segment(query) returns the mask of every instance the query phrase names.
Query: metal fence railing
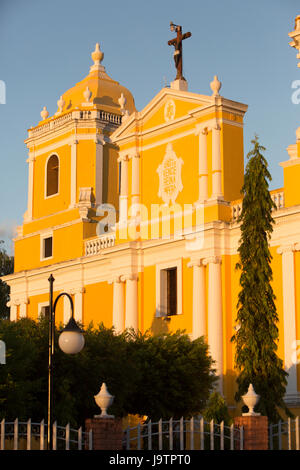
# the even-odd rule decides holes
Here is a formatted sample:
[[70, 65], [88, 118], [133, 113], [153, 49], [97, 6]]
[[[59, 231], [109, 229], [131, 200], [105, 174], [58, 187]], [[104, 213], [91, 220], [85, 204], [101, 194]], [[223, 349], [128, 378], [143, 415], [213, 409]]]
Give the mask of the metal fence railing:
[[[12, 422], [2, 419], [0, 426], [0, 450], [45, 450], [47, 445], [47, 424], [44, 423], [44, 420], [38, 423], [33, 423], [30, 418], [27, 422], [23, 422], [16, 419]], [[81, 427], [78, 429], [72, 429], [68, 423], [66, 426], [58, 426], [55, 421], [53, 424], [53, 450], [92, 450], [92, 429], [88, 432], [84, 432]]]
[[202, 418], [193, 418], [187, 419], [182, 418], [179, 420], [170, 419], [165, 421], [161, 419], [156, 422], [150, 421], [144, 424], [139, 424], [133, 427], [127, 427], [124, 433], [123, 446], [126, 450], [136, 449], [137, 450], [235, 450], [243, 450], [243, 427], [237, 428], [233, 425], [229, 426], [224, 425], [224, 422], [217, 424], [212, 420], [208, 423]]

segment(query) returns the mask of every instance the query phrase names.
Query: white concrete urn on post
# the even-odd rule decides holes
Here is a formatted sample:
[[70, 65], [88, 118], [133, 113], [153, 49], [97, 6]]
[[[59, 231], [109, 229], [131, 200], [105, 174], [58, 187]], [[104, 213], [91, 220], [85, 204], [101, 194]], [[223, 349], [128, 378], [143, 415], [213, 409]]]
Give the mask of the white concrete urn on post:
[[105, 383], [103, 383], [100, 390], [98, 394], [94, 396], [97, 405], [98, 405], [101, 410], [101, 414], [99, 415], [95, 415], [95, 418], [114, 418], [113, 414], [112, 416], [107, 414], [107, 409], [112, 405], [114, 398], [108, 391]]
[[260, 413], [258, 413], [254, 412], [254, 408], [258, 402], [260, 397], [255, 391], [252, 384], [250, 384], [248, 389], [247, 394], [243, 395], [242, 398], [245, 404], [249, 409], [248, 413], [243, 413], [242, 416], [260, 416]]

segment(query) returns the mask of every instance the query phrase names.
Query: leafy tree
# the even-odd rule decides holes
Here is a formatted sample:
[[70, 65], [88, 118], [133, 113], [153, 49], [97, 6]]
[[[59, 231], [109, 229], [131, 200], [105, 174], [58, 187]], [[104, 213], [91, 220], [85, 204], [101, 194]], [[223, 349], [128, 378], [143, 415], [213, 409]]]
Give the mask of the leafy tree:
[[[132, 331], [126, 331], [121, 334], [115, 334], [113, 329], [90, 325], [85, 332], [85, 346], [81, 352], [74, 356], [64, 354], [58, 346], [59, 327], [55, 333], [54, 378], [54, 417], [62, 425], [68, 422], [75, 426], [83, 424], [85, 419], [100, 412], [93, 398], [99, 391], [101, 385], [104, 381], [115, 398], [114, 403], [108, 412], [120, 417], [130, 414], [146, 415], [153, 419], [163, 417], [177, 417], [190, 415], [194, 412], [198, 412], [204, 407], [215, 381], [212, 360], [208, 355], [208, 347], [202, 338], [191, 341], [187, 335], [179, 332], [151, 338], [149, 334], [136, 334]], [[0, 417], [39, 420], [47, 416], [48, 321], [42, 318], [37, 322], [26, 317], [16, 322], [0, 321], [0, 339], [6, 342], [7, 354], [6, 365], [0, 366]]]
[[224, 399], [221, 394], [215, 391], [210, 395], [206, 408], [204, 410], [203, 415], [204, 419], [209, 422], [213, 419], [218, 425], [223, 421], [226, 426], [230, 425], [232, 421], [231, 417], [230, 417], [227, 405]]
[[[4, 242], [0, 240], [0, 277], [13, 273], [13, 257], [9, 256], [6, 252], [1, 246]], [[9, 313], [9, 309], [6, 305], [9, 299], [9, 286], [0, 279], [0, 318], [8, 318]]]
[[242, 191], [243, 197], [243, 206], [240, 218], [241, 224], [241, 237], [238, 251], [240, 256], [240, 261], [235, 267], [241, 271], [240, 280], [241, 289], [239, 293], [237, 318], [238, 330], [232, 339], [236, 346], [235, 362], [239, 373], [237, 380], [238, 388], [236, 395], [237, 402], [247, 391], [250, 382], [261, 397], [257, 408], [263, 415], [267, 415], [272, 422], [277, 422], [280, 417], [278, 408], [283, 410], [288, 416], [292, 416], [285, 404], [283, 399], [287, 382], [287, 374], [284, 370], [282, 360], [277, 356], [278, 334], [278, 316], [275, 304], [275, 296], [271, 287], [272, 276], [271, 261], [272, 257], [268, 245], [273, 229], [274, 222], [271, 212], [275, 206], [271, 198], [268, 186], [271, 176], [267, 168], [267, 162], [263, 155], [265, 148], [259, 144], [258, 138], [252, 139], [253, 149], [249, 152]]

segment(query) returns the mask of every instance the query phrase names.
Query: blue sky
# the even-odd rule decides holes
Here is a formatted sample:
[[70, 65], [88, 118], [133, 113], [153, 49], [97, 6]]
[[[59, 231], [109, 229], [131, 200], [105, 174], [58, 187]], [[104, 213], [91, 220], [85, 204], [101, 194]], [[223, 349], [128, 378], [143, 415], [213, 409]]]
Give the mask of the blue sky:
[[137, 109], [141, 110], [175, 74], [172, 55], [173, 51], [166, 42], [174, 36], [169, 29], [169, 21], [183, 25], [183, 31], [192, 31], [192, 37], [184, 42], [184, 74], [189, 84], [189, 91], [211, 95], [210, 82], [216, 73], [222, 83], [221, 94], [227, 98], [243, 102], [249, 105], [245, 120], [245, 156], [249, 150], [251, 140], [256, 132], [265, 148], [272, 176], [271, 189], [283, 186], [282, 170], [278, 164], [288, 158], [286, 147], [295, 142], [295, 131], [300, 125], [300, 106], [292, 103], [292, 82], [300, 79], [300, 70], [297, 66], [296, 51], [289, 46], [288, 32], [293, 31], [295, 15], [300, 14], [299, 0], [216, 0], [209, 2], [202, 0], [127, 1], [77, 0], [0, 0], [0, 79], [6, 83], [6, 104], [0, 104], [0, 239], [5, 239], [7, 249], [11, 251], [12, 245], [10, 241], [14, 227], [21, 224], [27, 203], [27, 149], [23, 142], [30, 126], [35, 126], [39, 120], [42, 107], [46, 105], [51, 115], [56, 112], [59, 96], [87, 75], [92, 62], [90, 55], [97, 41], [104, 52], [104, 64], [109, 75], [131, 90], [134, 95]]

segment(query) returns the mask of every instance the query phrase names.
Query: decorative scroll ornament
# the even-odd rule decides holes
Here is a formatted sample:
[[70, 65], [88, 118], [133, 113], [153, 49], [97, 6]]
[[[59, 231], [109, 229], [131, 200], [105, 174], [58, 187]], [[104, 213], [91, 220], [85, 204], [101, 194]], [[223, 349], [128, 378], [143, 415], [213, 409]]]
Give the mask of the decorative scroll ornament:
[[164, 117], [166, 122], [173, 120], [174, 120], [175, 116], [175, 113], [176, 109], [175, 104], [173, 100], [168, 100], [165, 105], [164, 110]]
[[157, 170], [159, 177], [159, 189], [158, 196], [162, 198], [165, 204], [169, 205], [169, 203], [175, 204], [175, 201], [180, 191], [182, 191], [183, 187], [181, 179], [181, 168], [184, 163], [182, 159], [177, 157], [174, 151], [171, 143], [167, 144], [166, 153], [164, 157], [163, 162], [159, 166]]

